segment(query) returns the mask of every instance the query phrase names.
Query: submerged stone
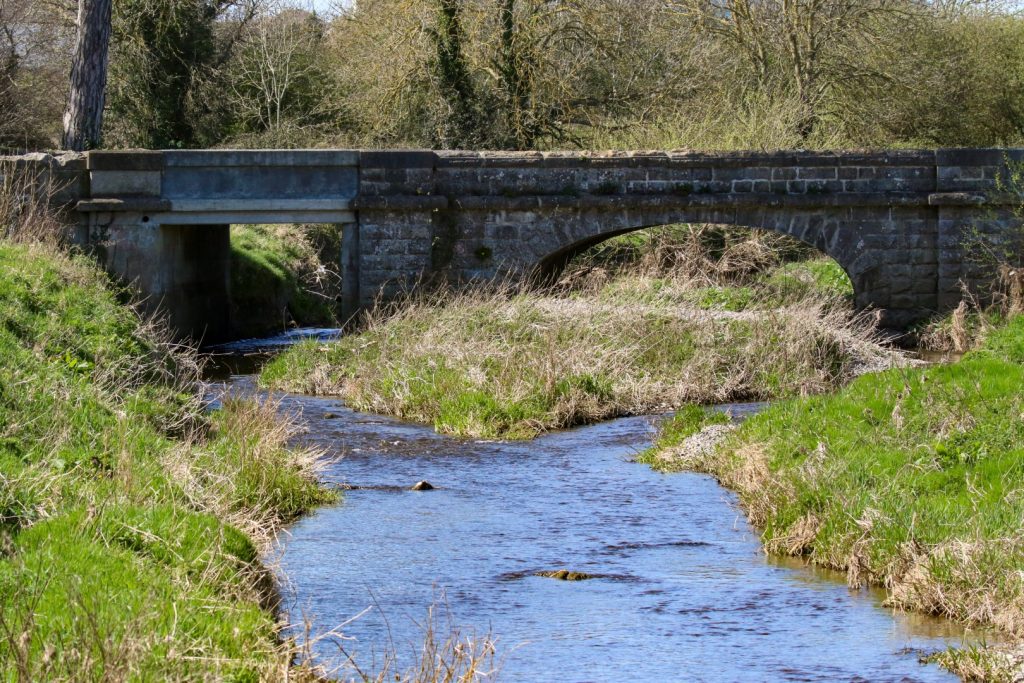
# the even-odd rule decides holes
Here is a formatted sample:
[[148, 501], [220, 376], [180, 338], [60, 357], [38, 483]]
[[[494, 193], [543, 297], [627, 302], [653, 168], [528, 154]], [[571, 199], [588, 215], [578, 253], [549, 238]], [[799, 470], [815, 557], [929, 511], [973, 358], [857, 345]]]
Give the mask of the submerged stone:
[[410, 490], [417, 491], [426, 491], [433, 490], [436, 488], [427, 481], [420, 481], [413, 486]]
[[551, 571], [545, 571], [537, 572], [536, 576], [555, 579], [565, 581], [582, 581], [597, 578], [595, 575], [579, 572], [570, 571], [566, 569]]

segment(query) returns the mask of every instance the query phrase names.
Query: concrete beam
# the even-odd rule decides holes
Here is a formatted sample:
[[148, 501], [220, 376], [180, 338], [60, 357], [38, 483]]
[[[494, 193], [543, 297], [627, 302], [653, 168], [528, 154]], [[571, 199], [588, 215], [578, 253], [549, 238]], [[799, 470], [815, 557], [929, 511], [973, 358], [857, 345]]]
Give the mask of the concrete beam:
[[358, 165], [360, 152], [352, 150], [173, 150], [162, 152], [164, 163], [167, 168], [216, 167], [252, 167], [256, 166], [271, 167], [353, 167]]
[[331, 224], [352, 223], [356, 221], [356, 213], [351, 211], [295, 211], [200, 211], [194, 212], [174, 211], [163, 213], [154, 213], [148, 216], [149, 220], [160, 225], [251, 224], [289, 224], [304, 223]]

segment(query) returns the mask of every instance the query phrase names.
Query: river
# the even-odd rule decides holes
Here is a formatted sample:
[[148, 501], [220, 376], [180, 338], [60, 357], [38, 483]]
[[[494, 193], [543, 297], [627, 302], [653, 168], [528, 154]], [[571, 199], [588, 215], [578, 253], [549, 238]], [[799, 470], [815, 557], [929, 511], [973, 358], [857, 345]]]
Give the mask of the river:
[[[345, 661], [338, 644], [366, 670], [380, 664], [385, 651], [394, 651], [401, 669], [416, 663], [428, 607], [467, 633], [495, 638], [501, 664], [499, 679], [508, 682], [661, 681], [957, 681], [937, 666], [919, 664], [919, 654], [961, 643], [965, 633], [951, 622], [884, 609], [880, 591], [848, 590], [842, 576], [764, 555], [733, 496], [708, 475], [661, 474], [630, 460], [651, 442], [656, 417], [633, 417], [543, 436], [531, 442], [464, 441], [440, 436], [428, 428], [346, 409], [338, 400], [283, 395], [282, 410], [302, 413], [310, 440], [325, 450], [324, 480], [346, 489], [342, 503], [317, 510], [294, 524], [282, 535], [272, 558], [284, 585], [285, 607], [293, 624], [306, 623], [313, 639], [362, 614], [343, 628], [345, 641], [323, 638], [310, 645], [319, 662], [331, 669]], [[536, 572], [563, 568], [600, 575], [593, 580], [570, 582], [535, 576]], [[243, 392], [255, 391], [252, 375], [234, 373], [212, 387]], [[437, 487], [429, 492], [408, 490], [421, 479]], [[291, 634], [303, 640], [307, 629], [296, 627]], [[735, 406], [740, 415], [757, 407]]]

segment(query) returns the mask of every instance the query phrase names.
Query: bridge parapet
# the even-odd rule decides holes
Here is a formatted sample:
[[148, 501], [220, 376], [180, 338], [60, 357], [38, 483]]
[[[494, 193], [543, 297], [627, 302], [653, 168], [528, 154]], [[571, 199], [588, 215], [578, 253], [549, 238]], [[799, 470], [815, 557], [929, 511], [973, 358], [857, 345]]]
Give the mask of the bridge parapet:
[[[432, 166], [430, 152], [377, 152], [363, 167], [359, 203], [366, 255], [364, 284], [374, 291], [391, 292], [409, 285], [402, 272], [430, 273], [456, 282], [528, 273], [536, 267], [556, 272], [573, 254], [611, 236], [639, 228], [675, 222], [707, 222], [770, 229], [797, 237], [838, 260], [853, 280], [859, 306], [877, 308], [883, 323], [901, 327], [928, 314], [955, 306], [966, 287], [981, 290], [991, 274], [964, 258], [963, 245], [970, 231], [996, 240], [1020, 221], [1006, 206], [1020, 199], [999, 191], [1008, 166], [1024, 158], [1024, 151], [958, 149], [837, 152], [700, 153], [678, 152], [437, 152]], [[427, 254], [422, 246], [428, 235], [432, 250]]]

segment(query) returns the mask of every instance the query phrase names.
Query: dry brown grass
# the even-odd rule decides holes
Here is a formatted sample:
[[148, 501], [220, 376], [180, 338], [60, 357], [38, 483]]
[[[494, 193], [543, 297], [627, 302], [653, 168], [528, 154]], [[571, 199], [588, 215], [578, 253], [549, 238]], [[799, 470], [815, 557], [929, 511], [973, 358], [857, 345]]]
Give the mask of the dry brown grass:
[[[353, 683], [476, 683], [497, 680], [501, 664], [498, 655], [497, 641], [490, 635], [465, 634], [452, 620], [450, 613], [443, 601], [428, 608], [426, 618], [419, 626], [422, 632], [421, 644], [412, 659], [415, 663], [402, 668], [395, 644], [389, 641], [382, 654], [365, 661], [363, 656], [350, 650], [350, 640], [344, 630], [373, 610], [368, 609], [331, 630], [315, 634], [311, 619], [305, 619], [303, 637], [289, 641], [296, 664], [290, 668], [291, 680], [310, 681], [338, 680]], [[341, 663], [331, 666], [319, 662], [315, 652], [320, 647], [336, 650], [342, 659]]]
[[14, 160], [0, 157], [0, 237], [8, 242], [57, 245], [66, 233], [66, 228], [53, 208], [53, 198], [60, 189], [45, 171], [22, 167]]
[[329, 347], [307, 345], [293, 351], [269, 366], [263, 377], [271, 386], [309, 393], [340, 395], [358, 409], [434, 424], [440, 431], [469, 436], [531, 436], [543, 431], [625, 415], [664, 411], [689, 403], [716, 403], [818, 393], [840, 385], [861, 372], [900, 362], [899, 357], [878, 343], [870, 320], [830, 300], [808, 299], [782, 308], [736, 312], [704, 309], [688, 301], [694, 286], [689, 277], [660, 278], [622, 275], [603, 287], [589, 286], [570, 297], [563, 293], [523, 294], [506, 291], [446, 293], [435, 298], [416, 298], [395, 312], [378, 312], [369, 317], [362, 333]]

